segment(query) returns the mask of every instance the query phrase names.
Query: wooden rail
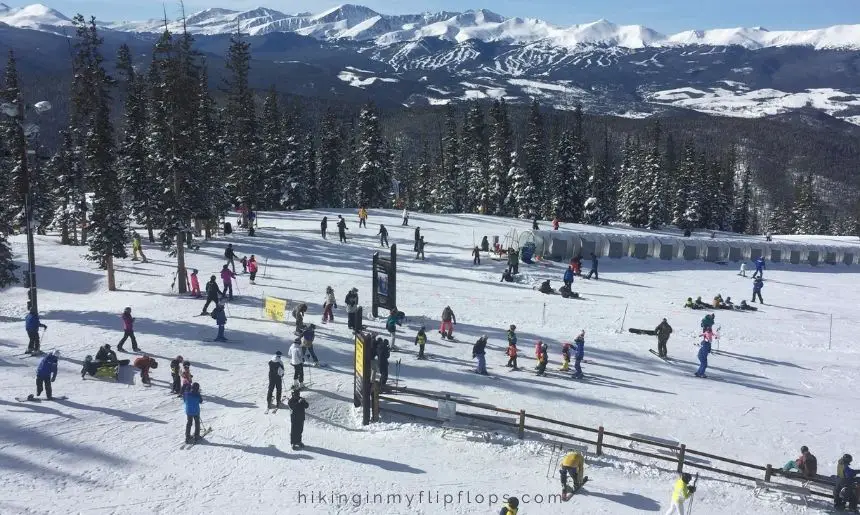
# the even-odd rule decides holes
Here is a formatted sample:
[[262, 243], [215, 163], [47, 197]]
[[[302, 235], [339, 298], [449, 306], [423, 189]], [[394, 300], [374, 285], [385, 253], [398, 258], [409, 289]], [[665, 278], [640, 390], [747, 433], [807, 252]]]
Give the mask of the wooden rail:
[[[390, 394], [406, 394], [433, 400], [442, 400], [517, 418], [509, 420], [468, 412], [457, 412], [457, 415], [514, 429], [520, 439], [524, 439], [527, 431], [579, 443], [595, 446], [595, 454], [600, 457], [605, 449], [645, 457], [660, 461], [675, 463], [678, 473], [689, 467], [752, 482], [760, 481], [762, 471], [764, 481], [771, 482], [772, 477], [776, 475], [792, 481], [802, 480], [820, 486], [833, 486], [826, 477], [804, 478], [784, 474], [781, 469], [775, 469], [770, 465], [762, 466], [701, 451], [690, 449], [683, 444], [674, 445], [645, 438], [607, 431], [601, 426], [596, 429], [536, 415], [529, 414], [524, 410], [513, 410], [501, 408], [486, 404], [464, 400], [449, 394], [440, 395], [401, 388], [387, 388]], [[742, 467], [759, 473], [759, 477], [703, 464], [688, 460], [687, 456], [697, 456], [738, 467]], [[606, 437], [644, 445], [659, 449], [669, 449], [677, 454], [671, 456], [658, 454], [652, 451], [606, 443]], [[437, 407], [376, 393], [376, 403], [380, 400], [436, 412]], [[596, 435], [596, 440], [569, 434], [565, 431], [527, 424], [528, 419]], [[400, 415], [439, 422], [437, 418], [390, 409], [384, 405], [384, 409]], [[810, 495], [828, 499], [832, 499], [832, 493], [810, 490]], [[376, 404], [381, 410], [383, 405]]]

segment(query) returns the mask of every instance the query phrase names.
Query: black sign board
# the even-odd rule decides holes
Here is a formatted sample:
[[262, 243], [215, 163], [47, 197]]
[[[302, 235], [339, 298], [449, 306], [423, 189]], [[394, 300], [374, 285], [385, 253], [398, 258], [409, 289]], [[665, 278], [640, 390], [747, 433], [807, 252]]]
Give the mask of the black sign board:
[[396, 309], [397, 305], [396, 300], [396, 243], [390, 247], [390, 257], [380, 257], [378, 252], [373, 255], [373, 264], [372, 277], [373, 281], [372, 296], [372, 315], [375, 319], [379, 317], [378, 308], [390, 310]]

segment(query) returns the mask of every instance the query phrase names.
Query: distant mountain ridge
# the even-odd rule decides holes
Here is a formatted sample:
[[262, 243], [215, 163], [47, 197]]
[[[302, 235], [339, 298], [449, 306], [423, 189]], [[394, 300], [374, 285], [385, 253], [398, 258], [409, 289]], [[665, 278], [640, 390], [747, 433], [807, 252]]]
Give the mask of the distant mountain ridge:
[[[667, 36], [641, 25], [618, 25], [603, 19], [591, 23], [569, 26], [560, 26], [544, 20], [529, 18], [509, 18], [485, 9], [476, 10], [398, 15], [385, 15], [360, 5], [344, 4], [316, 14], [307, 13], [289, 14], [263, 7], [242, 11], [220, 8], [211, 8], [189, 15], [186, 21], [188, 30], [194, 34], [213, 35], [234, 33], [238, 29], [251, 36], [279, 32], [292, 32], [324, 40], [346, 40], [372, 42], [382, 46], [429, 38], [438, 38], [459, 43], [472, 39], [488, 42], [519, 44], [542, 42], [567, 49], [585, 46], [614, 46], [633, 49], [690, 46], [741, 46], [748, 49], [793, 46], [807, 46], [819, 49], [860, 49], [860, 25], [839, 25], [820, 29], [800, 31], [769, 31], [761, 27], [691, 30]], [[69, 26], [69, 17], [42, 4], [36, 4], [14, 9], [0, 3], [0, 21], [14, 27], [50, 31], [52, 27]], [[102, 27], [118, 31], [145, 33], [160, 32], [165, 28], [163, 19], [140, 21], [101, 21]], [[167, 26], [173, 30], [181, 29], [181, 22], [173, 22]]]

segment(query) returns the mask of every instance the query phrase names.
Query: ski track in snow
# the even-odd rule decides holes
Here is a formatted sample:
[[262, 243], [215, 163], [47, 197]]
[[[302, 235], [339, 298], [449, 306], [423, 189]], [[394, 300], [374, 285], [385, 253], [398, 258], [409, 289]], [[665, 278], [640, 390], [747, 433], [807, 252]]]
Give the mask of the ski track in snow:
[[[207, 243], [187, 255], [188, 266], [200, 269], [201, 285], [221, 268], [224, 245], [233, 243], [239, 256], [255, 254], [261, 264], [256, 286], [239, 274], [236, 299], [228, 306], [227, 343], [209, 342], [217, 330], [209, 317], [197, 317], [203, 301], [170, 293], [174, 262], [153, 245], [144, 243], [150, 263], [120, 261], [117, 274], [118, 292], [108, 293], [103, 274], [82, 258], [84, 248], [59, 246], [57, 236], [37, 236], [36, 247], [45, 348], [63, 351], [54, 392], [69, 400], [23, 404], [13, 399], [32, 392], [36, 358], [18, 359], [27, 342], [23, 326], [26, 291], [19, 286], [4, 290], [0, 308], [0, 468], [0, 513], [241, 513], [497, 513], [502, 501], [476, 503], [476, 496], [558, 494], [557, 463], [546, 444], [502, 432], [484, 441], [483, 432], [451, 431], [383, 412], [383, 422], [363, 428], [352, 402], [352, 342], [341, 303], [333, 324], [319, 324], [325, 287], [331, 285], [340, 304], [350, 287], [357, 286], [366, 314], [370, 312], [370, 265], [379, 222], [389, 227], [391, 243], [399, 243], [398, 305], [412, 319], [396, 337], [405, 353], [392, 353], [391, 383], [400, 358], [399, 384], [428, 391], [450, 392], [487, 403], [623, 433], [641, 433], [678, 440], [695, 449], [755, 463], [781, 465], [807, 444], [818, 457], [820, 473], [833, 474], [837, 458], [860, 439], [860, 414], [844, 407], [857, 395], [844, 389], [857, 383], [860, 354], [855, 346], [858, 267], [769, 265], [763, 294], [768, 304], [757, 313], [716, 312], [722, 353], [710, 356], [709, 380], [695, 379], [698, 325], [703, 312], [682, 310], [685, 297], [730, 295], [737, 302], [751, 294], [751, 281], [738, 276], [735, 267], [699, 262], [601, 259], [599, 281], [576, 280], [583, 301], [542, 295], [531, 288], [547, 277], [558, 287], [564, 266], [556, 263], [520, 264], [523, 284], [498, 283], [504, 263], [484, 256], [481, 266], [471, 266], [470, 248], [484, 235], [504, 237], [511, 226], [526, 231], [532, 222], [478, 216], [412, 214], [409, 227], [400, 227], [399, 211], [370, 210], [369, 229], [358, 229], [355, 211], [262, 213], [254, 239], [241, 232]], [[522, 503], [524, 515], [565, 513], [620, 514], [666, 511], [674, 477], [673, 464], [612, 452], [587, 461], [588, 486], [566, 505]], [[263, 294], [308, 303], [307, 321], [318, 324], [316, 353], [333, 367], [307, 370], [313, 385], [304, 395], [310, 402], [302, 452], [289, 449], [289, 409], [264, 415], [268, 360], [277, 349], [287, 353], [294, 326], [260, 319]], [[132, 306], [140, 348], [158, 359], [152, 388], [143, 388], [131, 369], [122, 372], [118, 383], [80, 378], [80, 362], [105, 342], [115, 346], [122, 334], [119, 316], [125, 306]], [[695, 514], [804, 513], [802, 504], [754, 495], [750, 484], [703, 472], [695, 503]], [[179, 353], [192, 362], [192, 372], [203, 390], [202, 423], [213, 430], [206, 442], [182, 451], [185, 419], [181, 400], [169, 395], [169, 360]], [[562, 345], [582, 329], [586, 330], [586, 381], [571, 381], [558, 375]], [[675, 330], [668, 347], [673, 363], [664, 363], [649, 353], [655, 338], [626, 333], [627, 327], [653, 328], [665, 315]], [[351, 497], [341, 504], [301, 501], [299, 494], [416, 495], [428, 491], [440, 499], [374, 503]], [[490, 337], [487, 364], [495, 382], [472, 374], [471, 343], [484, 332]], [[504, 331], [512, 323], [518, 326], [522, 372], [507, 373]], [[349, 244], [338, 244], [336, 233], [320, 239], [319, 219], [339, 213], [347, 216]], [[456, 342], [441, 342], [436, 331], [440, 312], [449, 303], [457, 314]], [[537, 337], [550, 345], [549, 376], [534, 377], [532, 354]], [[429, 361], [415, 361], [411, 342], [421, 321], [427, 322]], [[427, 242], [427, 261], [415, 261], [411, 251], [414, 226], [419, 224]], [[26, 256], [23, 236], [11, 238], [18, 259]], [[828, 351], [829, 313], [833, 313], [833, 349]], [[381, 329], [383, 321], [365, 321], [370, 328]], [[629, 303], [623, 334], [618, 332]]]

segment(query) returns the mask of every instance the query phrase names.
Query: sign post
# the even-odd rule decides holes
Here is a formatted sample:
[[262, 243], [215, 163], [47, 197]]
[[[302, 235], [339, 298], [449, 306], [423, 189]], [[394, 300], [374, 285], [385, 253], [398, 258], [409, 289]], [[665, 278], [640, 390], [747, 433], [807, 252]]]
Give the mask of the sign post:
[[396, 299], [396, 244], [390, 246], [390, 257], [380, 257], [378, 252], [373, 254], [372, 276], [373, 280], [372, 297], [372, 317], [379, 318], [378, 308], [392, 310], [397, 308]]
[[371, 416], [371, 390], [370, 377], [371, 367], [370, 363], [372, 335], [366, 334], [355, 333], [354, 346], [355, 346], [354, 365], [354, 407], [362, 407], [362, 425], [369, 425]]

